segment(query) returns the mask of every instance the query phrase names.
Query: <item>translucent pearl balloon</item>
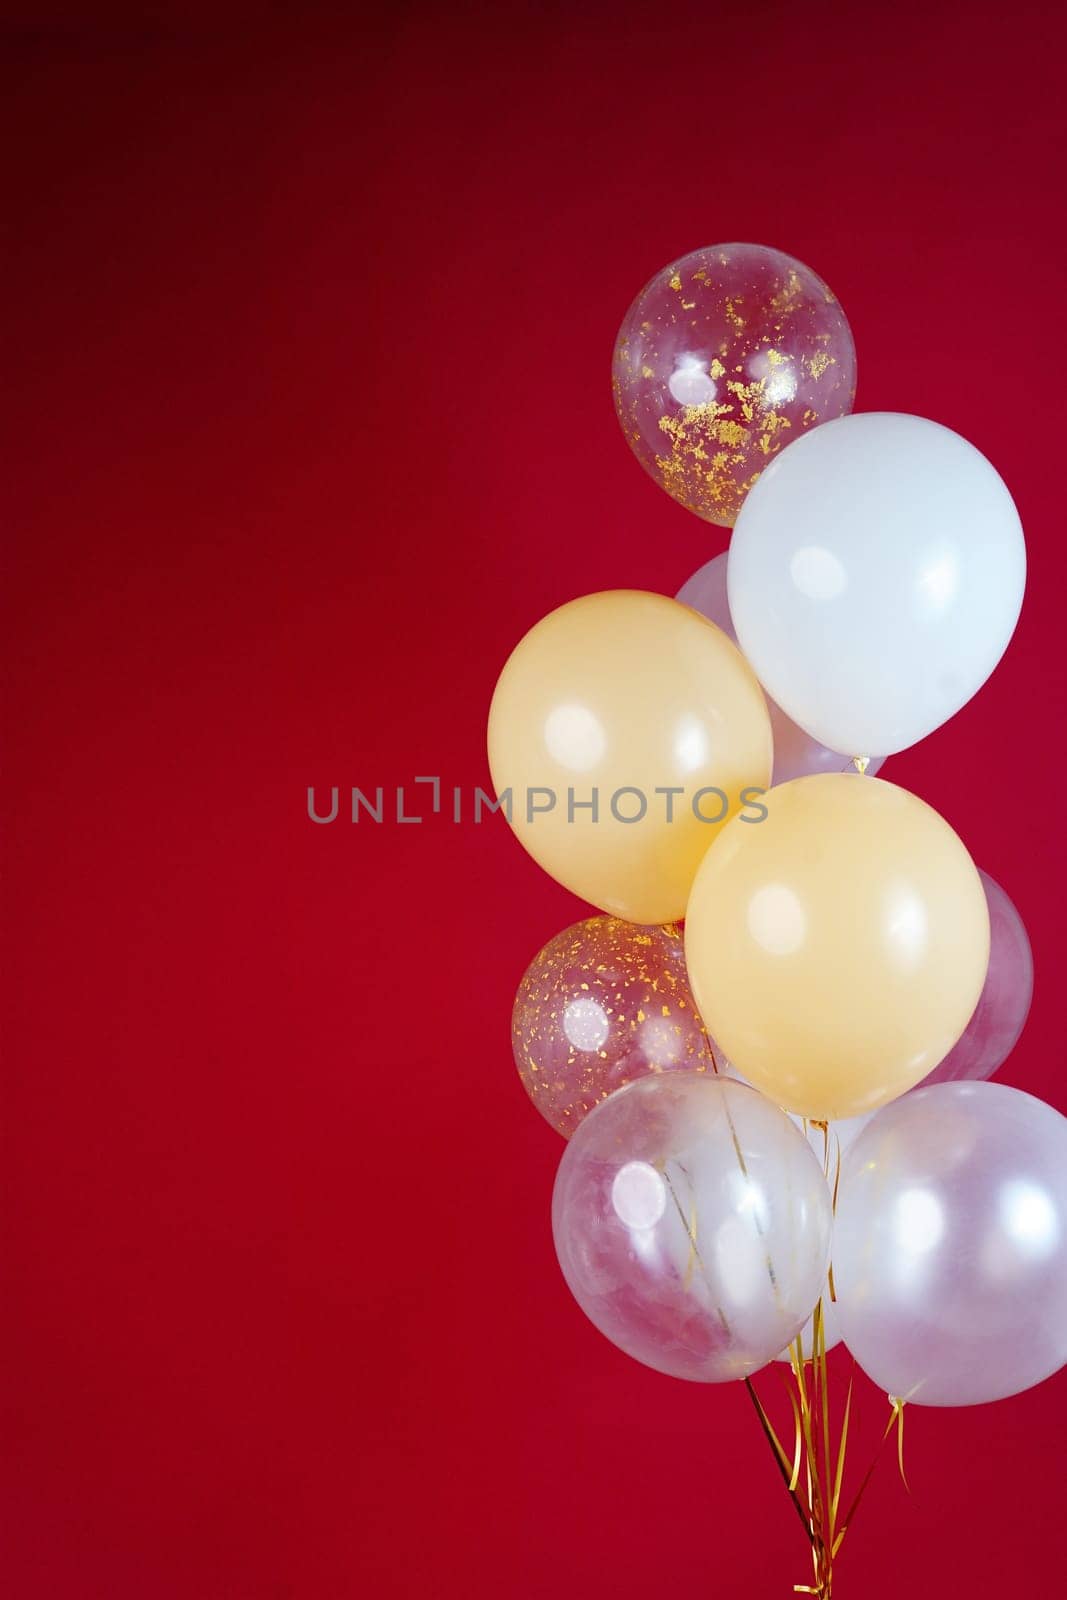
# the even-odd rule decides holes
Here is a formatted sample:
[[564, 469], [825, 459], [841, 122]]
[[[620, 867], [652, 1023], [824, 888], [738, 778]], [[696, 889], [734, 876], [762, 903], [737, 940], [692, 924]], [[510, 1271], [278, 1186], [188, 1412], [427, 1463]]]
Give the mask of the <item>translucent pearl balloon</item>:
[[[793, 778], [826, 771], [839, 772], [852, 766], [848, 760], [812, 738], [787, 716], [775, 702], [766, 696], [774, 743], [772, 784], [784, 783]], [[723, 552], [698, 569], [679, 590], [676, 599], [698, 611], [719, 627], [736, 645], [737, 639], [729, 609], [727, 590], [727, 568], [728, 552]], [[884, 763], [884, 757], [872, 756], [866, 769], [869, 776], [875, 775]]]
[[512, 1018], [512, 1043], [519, 1075], [534, 1104], [557, 1130], [569, 1138], [588, 1111], [610, 1093], [644, 1074], [678, 1069], [715, 1070], [711, 1049], [690, 993], [681, 933], [675, 925], [644, 927], [606, 916], [588, 918], [556, 935], [535, 957], [520, 983]]
[[[824, 1124], [807, 1120], [792, 1113], [786, 1113], [793, 1124], [806, 1137], [833, 1193], [846, 1151], [872, 1119], [873, 1113]], [[823, 1335], [827, 1352], [842, 1340], [834, 1302], [827, 1282], [822, 1287]], [[712, 1048], [719, 1074], [743, 1084], [748, 1083], [712, 1042]], [[800, 1334], [805, 1361], [812, 1359], [814, 1340], [813, 1315], [806, 1322]], [[778, 1360], [792, 1363], [792, 1350], [788, 1348], [779, 1353]]]
[[[790, 1119], [806, 1137], [826, 1177], [832, 1195], [838, 1182], [846, 1153], [875, 1115], [870, 1113], [822, 1124], [788, 1113]], [[822, 1289], [823, 1340], [826, 1352], [838, 1345], [842, 1337], [836, 1306], [827, 1280]], [[809, 1317], [800, 1335], [804, 1361], [812, 1360], [814, 1349], [813, 1317]], [[791, 1350], [785, 1349], [778, 1360], [791, 1363], [793, 1358]]]
[[802, 263], [776, 250], [753, 244], [727, 244], [698, 250], [658, 272], [635, 299], [620, 328], [613, 361], [614, 402], [623, 432], [642, 466], [678, 502], [708, 521], [732, 526], [749, 488], [781, 448], [809, 428], [851, 411], [855, 390], [855, 348], [845, 315], [828, 286]]
[[580, 1126], [560, 1162], [553, 1202], [553, 1232], [563, 1275], [581, 1307], [604, 1335], [631, 1356], [656, 1370], [682, 1378], [710, 1382], [741, 1378], [770, 1361], [797, 1336], [821, 1292], [827, 1271], [832, 1214], [829, 1190], [810, 1146], [785, 1115], [753, 1090], [729, 1080], [688, 1073], [641, 1078], [604, 1101]]
[[913, 1403], [940, 1406], [975, 1404], [1011, 1395], [1040, 1382], [1067, 1362], [1067, 1119], [1042, 1101], [1002, 1084], [940, 1083], [914, 1091], [880, 1111], [845, 1156], [838, 1197], [833, 1256], [838, 1317], [844, 1340], [864, 1371], [888, 1393]]
[[990, 960], [985, 984], [975, 1011], [962, 1037], [924, 1081], [924, 1085], [938, 1082], [987, 1079], [995, 1073], [1013, 1049], [1025, 1024], [1033, 994], [1033, 959], [1028, 935], [1019, 913], [1003, 889], [984, 870], [980, 873], [990, 916]]

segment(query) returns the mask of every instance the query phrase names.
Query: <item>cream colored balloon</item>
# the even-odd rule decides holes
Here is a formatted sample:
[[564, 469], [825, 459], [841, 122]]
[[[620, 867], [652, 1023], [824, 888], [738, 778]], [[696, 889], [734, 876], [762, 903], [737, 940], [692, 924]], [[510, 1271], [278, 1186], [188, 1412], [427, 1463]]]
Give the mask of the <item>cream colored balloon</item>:
[[661, 595], [625, 589], [595, 594], [567, 603], [535, 625], [514, 650], [498, 681], [488, 720], [489, 762], [497, 795], [510, 793], [512, 827], [531, 855], [559, 882], [604, 911], [643, 924], [667, 923], [682, 917], [697, 866], [722, 825], [770, 782], [772, 739], [766, 704], [754, 674], [727, 636], [695, 611]]
[[981, 994], [989, 958], [989, 919], [980, 877], [963, 843], [941, 816], [917, 797], [888, 782], [856, 774], [824, 774], [795, 780], [767, 792], [767, 818], [757, 823], [732, 820], [708, 853], [695, 880], [686, 915], [685, 943], [691, 984], [707, 1029], [739, 1072], [758, 1089], [794, 1113], [822, 1120], [853, 1117], [874, 1110], [915, 1085], [938, 1063], [961, 1035]]

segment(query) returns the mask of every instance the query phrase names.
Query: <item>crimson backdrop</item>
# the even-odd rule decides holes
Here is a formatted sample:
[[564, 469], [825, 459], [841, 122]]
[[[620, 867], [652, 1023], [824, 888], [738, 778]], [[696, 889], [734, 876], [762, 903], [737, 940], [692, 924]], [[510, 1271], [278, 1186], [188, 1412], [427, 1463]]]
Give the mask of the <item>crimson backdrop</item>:
[[[306, 785], [487, 782], [482, 729], [494, 677], [513, 642], [548, 608], [597, 587], [674, 588], [726, 540], [665, 498], [631, 460], [613, 416], [606, 371], [614, 330], [635, 289], [670, 256], [712, 241], [753, 238], [795, 253], [828, 278], [853, 320], [862, 408], [915, 410], [960, 430], [992, 458], [1015, 493], [1030, 540], [1031, 582], [1019, 634], [989, 686], [950, 725], [886, 769], [940, 808], [1020, 906], [1035, 941], [1038, 997], [1006, 1078], [1067, 1108], [1061, 1016], [1064, 724], [1062, 29], [1052, 5], [671, 6], [387, 7], [369, 24], [141, 6], [137, 23], [45, 6], [8, 36], [5, 146], [17, 232], [5, 302], [14, 538], [3, 586], [10, 728], [5, 756], [8, 1086], [2, 1167], [9, 1232], [4, 1298], [5, 1588], [22, 1600], [340, 1600], [349, 1596], [643, 1596], [654, 1590], [782, 1596], [806, 1576], [801, 1538], [740, 1387], [690, 1387], [639, 1368], [601, 1340], [572, 1304], [553, 1259], [547, 1209], [561, 1143], [528, 1107], [509, 1060], [508, 1009], [525, 961], [581, 908], [533, 867], [503, 826], [310, 824]], [[887, 1464], [846, 1549], [841, 1595], [1039, 1594], [1059, 1577], [1067, 1374], [991, 1409], [909, 1414], [910, 1499]], [[865, 1389], [867, 1442], [884, 1411]]]

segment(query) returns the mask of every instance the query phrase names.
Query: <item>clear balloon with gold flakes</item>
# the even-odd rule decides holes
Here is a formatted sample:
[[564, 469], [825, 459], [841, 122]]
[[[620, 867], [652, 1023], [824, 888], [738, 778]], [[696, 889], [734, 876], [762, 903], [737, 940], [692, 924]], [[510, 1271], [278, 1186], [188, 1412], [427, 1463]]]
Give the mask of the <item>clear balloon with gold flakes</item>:
[[732, 527], [746, 494], [772, 457], [811, 427], [851, 412], [855, 394], [855, 348], [846, 316], [830, 288], [803, 263], [774, 249], [752, 244], [726, 244], [698, 250], [664, 268], [641, 291], [622, 322], [613, 358], [615, 408], [625, 435], [642, 466], [679, 503], [709, 522]]
[[512, 1035], [516, 1067], [533, 1102], [551, 1124], [568, 1139], [588, 1111], [615, 1090], [641, 1076], [678, 1069], [715, 1073], [715, 1061], [689, 989], [681, 931], [677, 926], [640, 926], [607, 915], [587, 919], [560, 932], [537, 954], [521, 981], [513, 1010]]

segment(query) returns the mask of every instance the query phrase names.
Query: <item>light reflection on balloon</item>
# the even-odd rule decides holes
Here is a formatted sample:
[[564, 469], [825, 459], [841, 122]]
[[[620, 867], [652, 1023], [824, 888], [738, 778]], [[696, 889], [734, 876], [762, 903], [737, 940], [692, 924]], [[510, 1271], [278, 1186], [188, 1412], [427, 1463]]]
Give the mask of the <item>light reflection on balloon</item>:
[[631, 1229], [646, 1230], [655, 1226], [663, 1216], [667, 1203], [667, 1189], [663, 1178], [656, 1168], [644, 1161], [632, 1161], [625, 1164], [616, 1174], [612, 1184], [612, 1203], [615, 1214], [626, 1227]]

